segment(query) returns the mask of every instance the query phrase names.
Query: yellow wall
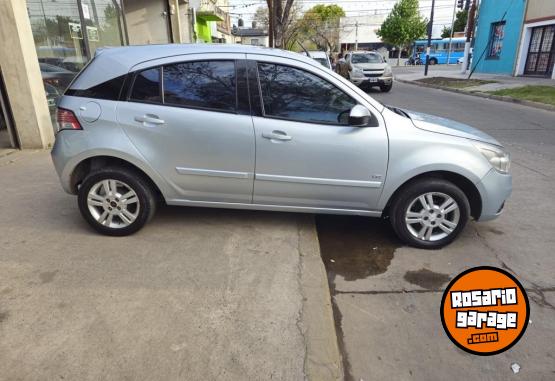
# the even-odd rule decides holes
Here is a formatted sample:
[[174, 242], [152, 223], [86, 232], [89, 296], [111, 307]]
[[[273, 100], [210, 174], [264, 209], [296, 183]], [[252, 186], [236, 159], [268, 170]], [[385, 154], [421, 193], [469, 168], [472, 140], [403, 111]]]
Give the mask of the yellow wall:
[[165, 0], [124, 0], [124, 6], [125, 16], [127, 24], [129, 40], [129, 44], [133, 45], [140, 44], [151, 44], [170, 43], [169, 37], [167, 18], [161, 14], [166, 11]]
[[30, 23], [25, 2], [20, 0], [1, 0], [0, 5], [0, 39], [2, 46], [0, 50], [0, 65], [15, 124], [16, 133], [21, 146], [20, 148], [46, 148], [52, 145], [54, 139], [54, 135], [36, 52]]
[[529, 0], [526, 16], [526, 20], [528, 21], [532, 20], [545, 18], [550, 16], [554, 18], [554, 24], [555, 22], [555, 0]]

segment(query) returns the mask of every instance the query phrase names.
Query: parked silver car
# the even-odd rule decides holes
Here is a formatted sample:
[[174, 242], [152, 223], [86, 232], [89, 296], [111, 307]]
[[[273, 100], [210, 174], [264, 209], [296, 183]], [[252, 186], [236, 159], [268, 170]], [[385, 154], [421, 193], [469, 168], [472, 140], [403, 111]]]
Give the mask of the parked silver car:
[[77, 195], [80, 211], [88, 223], [102, 234], [126, 235], [137, 231], [152, 217], [159, 202], [174, 205], [216, 207], [297, 212], [347, 214], [389, 218], [396, 233], [405, 243], [424, 248], [438, 248], [451, 242], [461, 231], [470, 217], [482, 221], [498, 217], [511, 191], [508, 154], [496, 140], [474, 128], [451, 121], [382, 105], [356, 86], [307, 57], [285, 51], [236, 45], [156, 45], [103, 49], [76, 78], [58, 104], [58, 130], [52, 156], [64, 190]]

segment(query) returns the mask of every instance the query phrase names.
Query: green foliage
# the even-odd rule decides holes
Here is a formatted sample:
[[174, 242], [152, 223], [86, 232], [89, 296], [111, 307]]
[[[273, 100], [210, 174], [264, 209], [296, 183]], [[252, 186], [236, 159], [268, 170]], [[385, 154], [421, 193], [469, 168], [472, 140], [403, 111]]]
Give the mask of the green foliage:
[[451, 27], [444, 26], [442, 30], [441, 37], [444, 38], [449, 38], [451, 35]]
[[495, 95], [506, 96], [518, 99], [526, 100], [536, 102], [543, 103], [555, 106], [555, 87], [551, 86], [531, 85], [527, 86], [507, 89], [503, 89], [491, 92], [490, 93]]
[[319, 4], [313, 7], [305, 13], [305, 16], [312, 16], [318, 18], [322, 22], [333, 21], [337, 21], [340, 17], [344, 17], [345, 13], [343, 9], [339, 5], [333, 4], [329, 5]]
[[454, 26], [454, 31], [456, 32], [460, 32], [464, 31], [467, 23], [468, 14], [468, 10], [463, 10], [458, 12], [457, 12], [455, 21]]
[[400, 47], [409, 45], [414, 41], [424, 36], [427, 28], [427, 20], [419, 15], [419, 4], [418, 0], [401, 0], [394, 5], [391, 12], [376, 33], [383, 41], [392, 45]]
[[332, 52], [336, 50], [339, 42], [339, 32], [340, 18], [346, 15], [344, 11], [340, 6], [333, 4], [327, 5], [319, 4], [313, 7], [304, 13], [303, 17], [298, 22], [299, 33], [298, 40], [308, 41], [320, 50], [328, 51]]

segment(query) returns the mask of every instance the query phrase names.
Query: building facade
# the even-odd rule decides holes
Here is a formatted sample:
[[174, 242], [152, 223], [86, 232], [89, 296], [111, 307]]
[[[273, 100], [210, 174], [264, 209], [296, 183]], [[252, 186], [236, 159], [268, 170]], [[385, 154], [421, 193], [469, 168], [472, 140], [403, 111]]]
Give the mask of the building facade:
[[377, 14], [379, 15], [356, 16], [351, 16], [341, 17], [340, 21], [339, 36], [340, 50], [344, 51], [360, 49], [361, 50], [376, 50], [385, 46], [380, 37], [378, 37], [376, 33], [381, 26], [387, 15], [383, 14]]
[[216, 5], [217, 0], [101, 0], [0, 0], [0, 102], [0, 148], [45, 148], [53, 144], [56, 106], [57, 101], [73, 78], [86, 63], [93, 58], [97, 49], [107, 46], [119, 46], [133, 44], [185, 43], [192, 42], [228, 42], [231, 38], [229, 23], [229, 15]]
[[479, 9], [474, 50], [473, 65], [477, 72], [513, 75], [518, 76], [531, 76], [555, 79], [555, 1], [535, 0], [514, 0], [510, 1], [496, 0], [481, 0]]
[[540, 76], [555, 79], [555, 1], [535, 0], [528, 0], [519, 53], [516, 66], [515, 75], [521, 75]]
[[473, 60], [472, 65], [476, 72], [512, 75], [514, 74], [516, 58], [518, 54], [524, 17], [526, 9], [526, 0], [514, 0], [510, 1], [502, 0], [481, 0], [479, 6], [473, 52]]

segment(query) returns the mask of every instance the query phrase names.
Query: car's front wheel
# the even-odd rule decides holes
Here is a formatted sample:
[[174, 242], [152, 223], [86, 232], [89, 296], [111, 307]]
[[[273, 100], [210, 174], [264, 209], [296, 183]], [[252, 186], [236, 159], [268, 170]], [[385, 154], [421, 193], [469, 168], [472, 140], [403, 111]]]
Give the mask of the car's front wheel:
[[380, 85], [380, 88], [381, 92], [387, 92], [391, 91], [393, 84], [391, 83], [389, 84], [384, 84]]
[[470, 206], [467, 198], [463, 191], [451, 182], [441, 179], [430, 178], [416, 181], [408, 185], [401, 190], [392, 202], [390, 217], [393, 229], [401, 240], [414, 247], [429, 249], [438, 249], [447, 245], [453, 241], [463, 229], [469, 217]]
[[135, 171], [125, 168], [108, 167], [90, 173], [84, 180], [78, 191], [78, 203], [80, 211], [86, 221], [95, 229], [101, 233], [114, 236], [124, 236], [134, 233], [143, 227], [155, 213], [156, 205], [156, 197], [150, 185]]

